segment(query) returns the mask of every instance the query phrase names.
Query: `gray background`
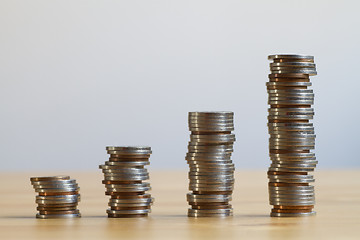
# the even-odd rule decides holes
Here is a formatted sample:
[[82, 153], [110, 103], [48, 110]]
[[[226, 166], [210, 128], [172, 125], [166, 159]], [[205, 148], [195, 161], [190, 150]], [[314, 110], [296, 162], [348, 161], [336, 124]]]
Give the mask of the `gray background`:
[[358, 1], [208, 1], [185, 0], [137, 1], [73, 1], [30, 1], [0, 0], [0, 148], [1, 170], [59, 170], [72, 169], [95, 170], [106, 158], [105, 145], [149, 145], [153, 148], [152, 169], [186, 168], [185, 155], [189, 133], [187, 127], [187, 111], [220, 110], [235, 111], [236, 137], [234, 159], [237, 169], [260, 168], [268, 168], [267, 99], [265, 84], [269, 70], [267, 55], [275, 53], [298, 53], [314, 55], [319, 75], [311, 78], [316, 96], [314, 123], [317, 135], [317, 146], [316, 151], [320, 168], [352, 168], [360, 166], [358, 154], [359, 140], [359, 90], [360, 22]]

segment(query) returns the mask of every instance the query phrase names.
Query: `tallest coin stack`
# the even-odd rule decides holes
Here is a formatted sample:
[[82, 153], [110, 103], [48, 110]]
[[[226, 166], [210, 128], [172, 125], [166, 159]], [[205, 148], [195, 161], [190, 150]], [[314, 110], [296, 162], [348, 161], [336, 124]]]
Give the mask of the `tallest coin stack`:
[[267, 58], [273, 61], [270, 65], [271, 74], [269, 74], [269, 81], [267, 84], [269, 110], [268, 121], [268, 127], [270, 136], [269, 143], [270, 158], [272, 162], [268, 171], [270, 204], [273, 205], [271, 216], [276, 217], [293, 217], [315, 215], [313, 209], [315, 201], [314, 187], [310, 185], [314, 180], [313, 175], [307, 174], [315, 169], [317, 162], [314, 153], [310, 151], [315, 148], [315, 134], [313, 124], [309, 121], [313, 119], [314, 111], [311, 107], [314, 100], [313, 90], [307, 88], [311, 86], [309, 76], [317, 75], [313, 56], [295, 55], [271, 55]]

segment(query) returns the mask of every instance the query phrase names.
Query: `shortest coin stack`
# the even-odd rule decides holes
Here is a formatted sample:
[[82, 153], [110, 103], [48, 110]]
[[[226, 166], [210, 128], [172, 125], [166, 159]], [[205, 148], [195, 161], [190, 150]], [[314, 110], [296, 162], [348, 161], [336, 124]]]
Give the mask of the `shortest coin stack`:
[[81, 216], [77, 206], [80, 199], [79, 189], [78, 185], [74, 179], [70, 179], [70, 176], [54, 176], [50, 177], [31, 177], [30, 180], [35, 190], [39, 194], [36, 197], [36, 202], [38, 205], [37, 209], [38, 211], [36, 217], [41, 219], [58, 218], [73, 218]]
[[150, 147], [116, 147], [110, 146], [105, 148], [110, 156], [109, 161], [106, 161], [104, 165], [100, 165], [99, 167], [104, 174], [103, 184], [105, 184], [106, 191], [105, 194], [111, 196], [108, 204], [110, 208], [107, 209], [108, 217], [115, 218], [138, 217], [146, 217], [151, 210], [151, 206], [153, 202], [153, 198], [146, 191], [151, 190], [150, 184], [142, 181], [149, 179], [149, 175], [145, 166], [149, 164], [149, 157], [152, 152]]

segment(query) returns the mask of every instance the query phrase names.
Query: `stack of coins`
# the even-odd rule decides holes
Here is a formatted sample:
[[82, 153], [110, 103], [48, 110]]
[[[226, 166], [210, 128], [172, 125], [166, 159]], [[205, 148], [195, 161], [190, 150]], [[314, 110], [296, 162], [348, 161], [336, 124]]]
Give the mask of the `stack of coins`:
[[188, 217], [218, 217], [231, 216], [233, 212], [232, 207], [228, 202], [231, 201], [234, 183], [234, 172], [235, 168], [230, 157], [233, 151], [233, 144], [235, 140], [235, 135], [231, 133], [234, 129], [233, 118], [233, 112], [189, 112], [189, 129], [191, 132], [186, 159], [190, 169], [189, 174], [189, 190], [192, 192], [187, 194], [187, 200], [191, 208], [188, 209]]
[[271, 74], [269, 74], [269, 81], [267, 84], [269, 110], [268, 121], [268, 127], [270, 136], [269, 143], [270, 158], [272, 162], [268, 171], [270, 204], [273, 205], [271, 216], [276, 217], [294, 217], [315, 215], [313, 209], [315, 201], [314, 187], [310, 185], [314, 180], [313, 176], [308, 173], [314, 170], [317, 163], [315, 155], [312, 151], [315, 147], [315, 134], [313, 125], [310, 121], [314, 115], [314, 111], [312, 107], [314, 100], [314, 95], [313, 90], [309, 89], [311, 85], [309, 76], [316, 75], [316, 70], [313, 56], [295, 55], [271, 55], [267, 58], [273, 61], [270, 65]]
[[79, 189], [78, 185], [74, 179], [70, 179], [70, 176], [54, 176], [50, 177], [31, 177], [30, 180], [35, 190], [39, 194], [36, 197], [36, 202], [38, 205], [37, 209], [38, 211], [36, 217], [41, 219], [58, 218], [73, 218], [81, 216], [77, 206], [80, 199]]
[[110, 207], [107, 211], [108, 217], [115, 218], [138, 217], [146, 217], [151, 210], [151, 206], [154, 200], [151, 195], [145, 192], [150, 190], [151, 188], [149, 183], [144, 181], [149, 179], [149, 175], [145, 166], [149, 164], [149, 157], [152, 152], [150, 147], [118, 147], [110, 146], [105, 148], [110, 156], [109, 161], [106, 161], [104, 165], [100, 165], [99, 167], [104, 174], [103, 184], [105, 184], [106, 191], [105, 194], [111, 196], [108, 204]]

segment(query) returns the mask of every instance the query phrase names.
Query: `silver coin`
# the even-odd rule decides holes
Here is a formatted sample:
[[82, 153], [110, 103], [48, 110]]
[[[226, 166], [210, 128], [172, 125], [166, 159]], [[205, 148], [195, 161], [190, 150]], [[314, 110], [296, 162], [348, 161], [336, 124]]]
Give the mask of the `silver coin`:
[[190, 162], [189, 165], [190, 168], [196, 168], [213, 169], [235, 169], [235, 167], [234, 163], [230, 162], [231, 163], [222, 163], [211, 165], [210, 166], [207, 164], [203, 165], [202, 163], [196, 163]]
[[78, 199], [80, 196], [80, 194], [73, 194], [71, 195], [59, 195], [51, 196], [53, 195], [47, 196], [36, 196], [36, 199], [39, 200], [51, 200], [68, 199]]
[[276, 157], [272, 156], [270, 158], [271, 161], [288, 161], [292, 162], [301, 161], [307, 162], [316, 161], [316, 157], [312, 157], [306, 158], [307, 157], [302, 158], [300, 157], [296, 158], [292, 157], [288, 157], [284, 156], [285, 157], [279, 156]]
[[216, 174], [216, 172], [224, 173], [225, 172], [234, 172], [235, 168], [233, 167], [216, 168], [202, 167], [198, 167], [190, 166], [191, 173], [192, 172], [211, 172], [215, 174]]
[[313, 175], [297, 175], [293, 174], [289, 175], [273, 175], [269, 174], [268, 177], [270, 179], [299, 179], [310, 180], [314, 180]]
[[269, 167], [269, 169], [267, 170], [271, 171], [286, 172], [304, 172], [313, 171], [313, 169], [309, 169], [297, 168], [290, 168], [280, 167], [282, 168]]
[[75, 184], [76, 182], [76, 180], [72, 179], [68, 179], [70, 180], [53, 181], [35, 181], [31, 183], [33, 186], [42, 185], [46, 185], [50, 184], [54, 185], [71, 184]]
[[304, 206], [315, 205], [315, 201], [314, 200], [304, 201], [299, 201], [301, 200], [294, 202], [296, 201], [290, 201], [286, 200], [282, 201], [278, 201], [270, 200], [270, 205], [275, 205], [292, 206]]
[[295, 190], [293, 191], [298, 190], [314, 190], [314, 186], [308, 185], [310, 186], [280, 186], [282, 187], [276, 186], [269, 186], [269, 189], [280, 190]]
[[228, 111], [207, 111], [203, 112], [189, 112], [188, 115], [190, 117], [230, 117], [234, 116], [234, 112]]
[[315, 143], [315, 137], [296, 137], [288, 138], [290, 137], [284, 138], [278, 138], [270, 137], [269, 140], [271, 142], [274, 144], [294, 144], [298, 143], [307, 144], [311, 144]]
[[273, 212], [269, 215], [272, 217], [299, 217], [312, 216], [316, 215], [316, 212], [314, 211], [307, 213], [273, 213]]
[[279, 94], [283, 95], [294, 94], [313, 94], [313, 90], [311, 89], [271, 89], [273, 90], [268, 90], [266, 91], [270, 94]]
[[300, 67], [300, 68], [304, 67], [309, 68], [315, 68], [316, 66], [317, 65], [311, 62], [273, 62], [275, 63], [270, 63], [270, 67]]
[[210, 214], [225, 213], [229, 213], [233, 211], [231, 208], [227, 209], [193, 209], [189, 208], [188, 211], [190, 213], [197, 213]]
[[309, 150], [309, 151], [314, 149], [315, 147], [314, 145], [310, 146], [281, 146], [273, 144], [269, 144], [269, 149], [276, 150], [281, 150], [279, 149], [285, 150], [296, 151], [305, 150]]
[[54, 184], [38, 185], [33, 185], [34, 190], [35, 189], [50, 188], [54, 189], [59, 188], [74, 188], [78, 187], [78, 184], [76, 183], [72, 183], [74, 184]]
[[227, 180], [221, 179], [209, 179], [211, 180], [203, 179], [190, 179], [189, 181], [189, 185], [196, 184], [226, 184], [230, 185], [231, 184], [233, 185], [235, 181], [235, 179], [225, 179]]
[[[287, 86], [296, 87], [303, 86], [305, 87], [313, 85], [309, 82], [267, 82], [266, 85], [268, 87], [272, 87]], [[278, 72], [280, 72], [279, 70]]]
[[205, 158], [215, 157], [219, 157], [225, 159], [229, 158], [231, 157], [231, 153], [224, 152], [212, 153], [194, 153], [188, 152], [186, 155], [186, 159], [190, 157], [191, 158], [196, 158], [196, 157], [200, 159]]
[[230, 175], [231, 176], [225, 176], [227, 177], [221, 176], [216, 175], [214, 176], [189, 176], [189, 179], [192, 180], [197, 180], [205, 182], [211, 182], [228, 181], [233, 181], [234, 179], [234, 177]]
[[[215, 174], [211, 172], [189, 172], [189, 176], [193, 177], [194, 176], [198, 177], [199, 176], [214, 177]], [[234, 171], [227, 171], [223, 173], [218, 172], [220, 173], [216, 174], [216, 177], [233, 177], [234, 175]]]
[[312, 108], [269, 108], [268, 111], [270, 115], [281, 115], [285, 114], [290, 115], [305, 115], [314, 114], [314, 109]]
[[277, 100], [281, 101], [290, 100], [314, 100], [314, 94], [283, 94], [285, 95], [279, 94], [268, 94], [268, 100]]
[[300, 164], [276, 164], [272, 163], [270, 166], [274, 168], [287, 168], [291, 169], [294, 168], [299, 169], [297, 168], [309, 169], [307, 170], [311, 171], [315, 168], [314, 165]]
[[211, 149], [213, 150], [207, 149], [188, 149], [188, 153], [196, 153], [194, 154], [198, 153], [203, 154], [209, 153], [210, 154], [232, 154], [233, 150], [229, 149], [230, 150], [220, 149]]
[[144, 155], [151, 156], [149, 155], [153, 152], [145, 150], [141, 151], [127, 151], [111, 150], [107, 150], [108, 155], [109, 154], [118, 155], [129, 156], [131, 157], [135, 155], [135, 156], [138, 155]]
[[142, 169], [134, 168], [124, 168], [120, 169], [102, 169], [102, 172], [106, 174], [112, 174], [125, 175], [129, 174], [133, 175], [134, 174], [139, 175], [143, 175], [148, 173], [147, 169], [141, 168]]
[[[104, 176], [105, 176], [117, 177], [115, 176], [124, 177], [143, 176], [147, 176], [150, 174], [147, 171], [147, 169], [142, 169], [146, 171], [122, 171], [120, 170], [116, 172], [104, 172]], [[107, 170], [105, 171], [110, 171], [111, 170]], [[104, 171], [106, 170], [102, 170]]]
[[81, 201], [78, 199], [60, 199], [56, 200], [36, 200], [35, 203], [40, 204], [48, 205], [49, 204], [54, 204], [52, 205], [58, 204], [75, 203]]
[[274, 183], [310, 183], [315, 181], [313, 178], [312, 180], [306, 179], [275, 179], [269, 178], [269, 182]]
[[187, 195], [187, 200], [188, 202], [197, 203], [202, 203], [217, 202], [221, 203], [224, 202], [228, 202], [232, 200], [232, 199], [231, 195], [200, 195], [189, 193]]
[[129, 169], [144, 169], [143, 166], [134, 166], [118, 165], [99, 165], [99, 169], [110, 170]]
[[204, 154], [198, 155], [200, 154], [194, 154], [190, 153], [185, 156], [185, 159], [191, 161], [231, 161], [231, 154], [219, 155], [208, 155]]
[[224, 164], [231, 164], [232, 162], [231, 160], [227, 161], [222, 161], [218, 160], [220, 161], [187, 161], [188, 165], [189, 163], [189, 168], [192, 165], [197, 165], [205, 167], [215, 167], [219, 165], [220, 166]]
[[209, 188], [216, 189], [225, 188], [229, 188], [233, 189], [234, 185], [234, 183], [229, 183], [223, 182], [225, 183], [190, 183], [189, 186], [191, 188]]
[[149, 161], [141, 161], [125, 162], [117, 162], [109, 161], [105, 161], [105, 165], [103, 165], [101, 166], [106, 166], [110, 167], [108, 166], [125, 167], [139, 167], [147, 165], [151, 164], [150, 163]]
[[189, 120], [188, 125], [191, 127], [201, 127], [208, 126], [206, 127], [212, 126], [210, 127], [223, 126], [233, 126], [234, 124], [234, 123], [233, 119], [229, 119], [215, 120], [207, 120], [209, 119], [203, 120], [197, 119], [195, 120]]
[[211, 150], [220, 151], [232, 151], [233, 149], [233, 145], [221, 145], [211, 146], [207, 146], [189, 145], [188, 148], [188, 150], [200, 150], [213, 151]]
[[300, 194], [312, 194], [314, 195], [315, 193], [313, 189], [307, 190], [277, 190], [269, 189], [269, 193], [272, 194], [286, 194], [290, 195], [295, 194], [293, 195]]
[[269, 149], [279, 149], [295, 151], [307, 150], [311, 151], [309, 150], [315, 149], [315, 144], [311, 145], [286, 145], [288, 146], [283, 145], [279, 145], [275, 143], [270, 142], [269, 147]]
[[109, 203], [108, 206], [113, 207], [141, 207], [150, 206], [153, 204], [151, 203]]
[[314, 57], [309, 55], [290, 54], [277, 54], [279, 55], [275, 54], [277, 55], [269, 55], [268, 58], [269, 60], [282, 59], [302, 59], [312, 61], [314, 60]]
[[121, 204], [130, 203], [128, 204], [137, 203], [151, 203], [155, 200], [152, 198], [137, 198], [135, 199], [111, 199], [109, 200], [109, 204]]
[[270, 135], [273, 134], [277, 134], [277, 132], [286, 132], [289, 134], [307, 134], [305, 133], [311, 134], [315, 133], [313, 127], [294, 127], [290, 126], [288, 127], [268, 127], [268, 131]]
[[309, 199], [307, 198], [315, 199], [315, 193], [313, 192], [295, 192], [297, 193], [291, 192], [270, 192], [270, 195], [272, 199], [277, 199], [275, 198], [284, 199]]
[[284, 165], [289, 164], [304, 164], [308, 166], [311, 166], [316, 167], [316, 166], [318, 163], [318, 161], [311, 160], [305, 161], [307, 160], [302, 161], [298, 160], [300, 161], [282, 161], [272, 160], [270, 161], [274, 164]]
[[108, 146], [107, 145], [106, 150], [114, 151], [131, 152], [129, 153], [136, 152], [142, 152], [146, 151], [147, 152], [151, 152], [151, 147], [147, 146]]
[[142, 176], [129, 176], [123, 177], [115, 176], [117, 177], [113, 176], [108, 176], [104, 177], [104, 180], [107, 181], [135, 181], [148, 180], [149, 178], [149, 176], [148, 175], [144, 175]]
[[192, 191], [197, 191], [202, 192], [200, 191], [209, 192], [221, 192], [225, 191], [227, 192], [231, 192], [233, 191], [233, 187], [221, 187], [217, 188], [213, 187], [203, 187], [205, 188], [195, 187], [189, 186], [189, 190]]
[[114, 188], [127, 188], [144, 187], [149, 187], [150, 185], [150, 183], [146, 182], [143, 182], [141, 183], [124, 184], [105, 184], [105, 187]]
[[[315, 94], [313, 93], [290, 93], [286, 92], [282, 93], [283, 92], [278, 92], [276, 93], [268, 93], [268, 100], [302, 100], [314, 100]], [[271, 91], [270, 89], [269, 91]]]
[[151, 187], [138, 187], [134, 188], [106, 188], [107, 193], [108, 192], [115, 193], [124, 193], [139, 192], [143, 192], [151, 190]]
[[111, 215], [122, 215], [139, 214], [146, 214], [151, 212], [151, 210], [149, 209], [132, 210], [115, 210], [107, 209], [106, 212]]
[[[283, 147], [287, 149], [290, 147], [294, 148], [297, 147], [301, 148], [306, 147], [307, 150], [309, 148], [307, 147], [312, 147], [312, 150], [315, 146], [315, 142], [290, 142], [286, 143], [286, 142], [273, 141], [269, 141], [270, 143], [271, 148], [273, 148], [273, 146], [278, 147]], [[282, 149], [284, 148], [279, 148]]]
[[225, 213], [215, 214], [211, 214], [195, 213], [188, 213], [188, 217], [218, 217], [216, 218], [228, 217], [233, 216], [233, 213], [231, 212], [229, 213]]
[[188, 125], [190, 126], [194, 124], [195, 125], [199, 125], [203, 126], [212, 125], [212, 126], [214, 125], [221, 124], [219, 125], [228, 124], [233, 125], [234, 123], [234, 119], [232, 118], [189, 118], [188, 121]]
[[194, 131], [198, 131], [200, 132], [205, 129], [206, 130], [210, 130], [215, 132], [232, 131], [234, 130], [234, 128], [233, 124], [221, 125], [218, 124], [214, 125], [189, 125], [189, 131], [196, 132]]
[[49, 193], [54, 193], [59, 192], [57, 193], [66, 192], [73, 192], [78, 191], [81, 189], [78, 187], [71, 187], [65, 188], [65, 187], [63, 188], [37, 188], [36, 187], [35, 192], [44, 193], [42, 192]]
[[287, 71], [291, 72], [296, 71], [294, 72], [300, 71], [298, 70], [305, 71], [316, 72], [316, 67], [306, 66], [270, 66], [270, 70], [273, 74], [275, 70], [276, 71]]
[[313, 119], [313, 115], [269, 115], [268, 118], [268, 120], [311, 120]]
[[295, 105], [293, 106], [300, 105], [313, 105], [314, 103], [314, 101], [312, 100], [269, 100], [268, 103], [270, 105]]
[[[315, 196], [314, 195], [306, 196], [301, 196], [293, 194], [289, 194], [287, 195], [282, 195], [279, 197], [275, 197], [277, 196], [270, 195], [270, 200], [276, 202], [291, 202], [308, 201], [313, 201], [315, 200]], [[274, 204], [277, 205], [283, 205], [281, 204]]]
[[270, 131], [270, 137], [277, 136], [279, 136], [283, 138], [314, 138], [314, 139], [316, 138], [315, 131], [300, 131], [302, 130], [296, 131], [288, 131], [276, 130], [272, 130], [274, 131]]
[[271, 158], [282, 158], [280, 157], [289, 158], [313, 158], [315, 157], [315, 153], [311, 152], [307, 153], [289, 153], [277, 154], [271, 153], [269, 154]]
[[36, 214], [36, 218], [43, 219], [47, 219], [64, 218], [76, 218], [81, 217], [81, 214], [79, 213], [77, 214], [48, 214], [44, 215], [40, 214]]
[[206, 128], [204, 127], [200, 128], [195, 128], [189, 127], [189, 130], [193, 132], [229, 132], [234, 130], [234, 127], [222, 127]]
[[311, 69], [287, 69], [285, 70], [271, 70], [272, 74], [283, 74], [294, 73], [307, 74], [311, 76], [317, 75], [317, 72], [315, 70]]

